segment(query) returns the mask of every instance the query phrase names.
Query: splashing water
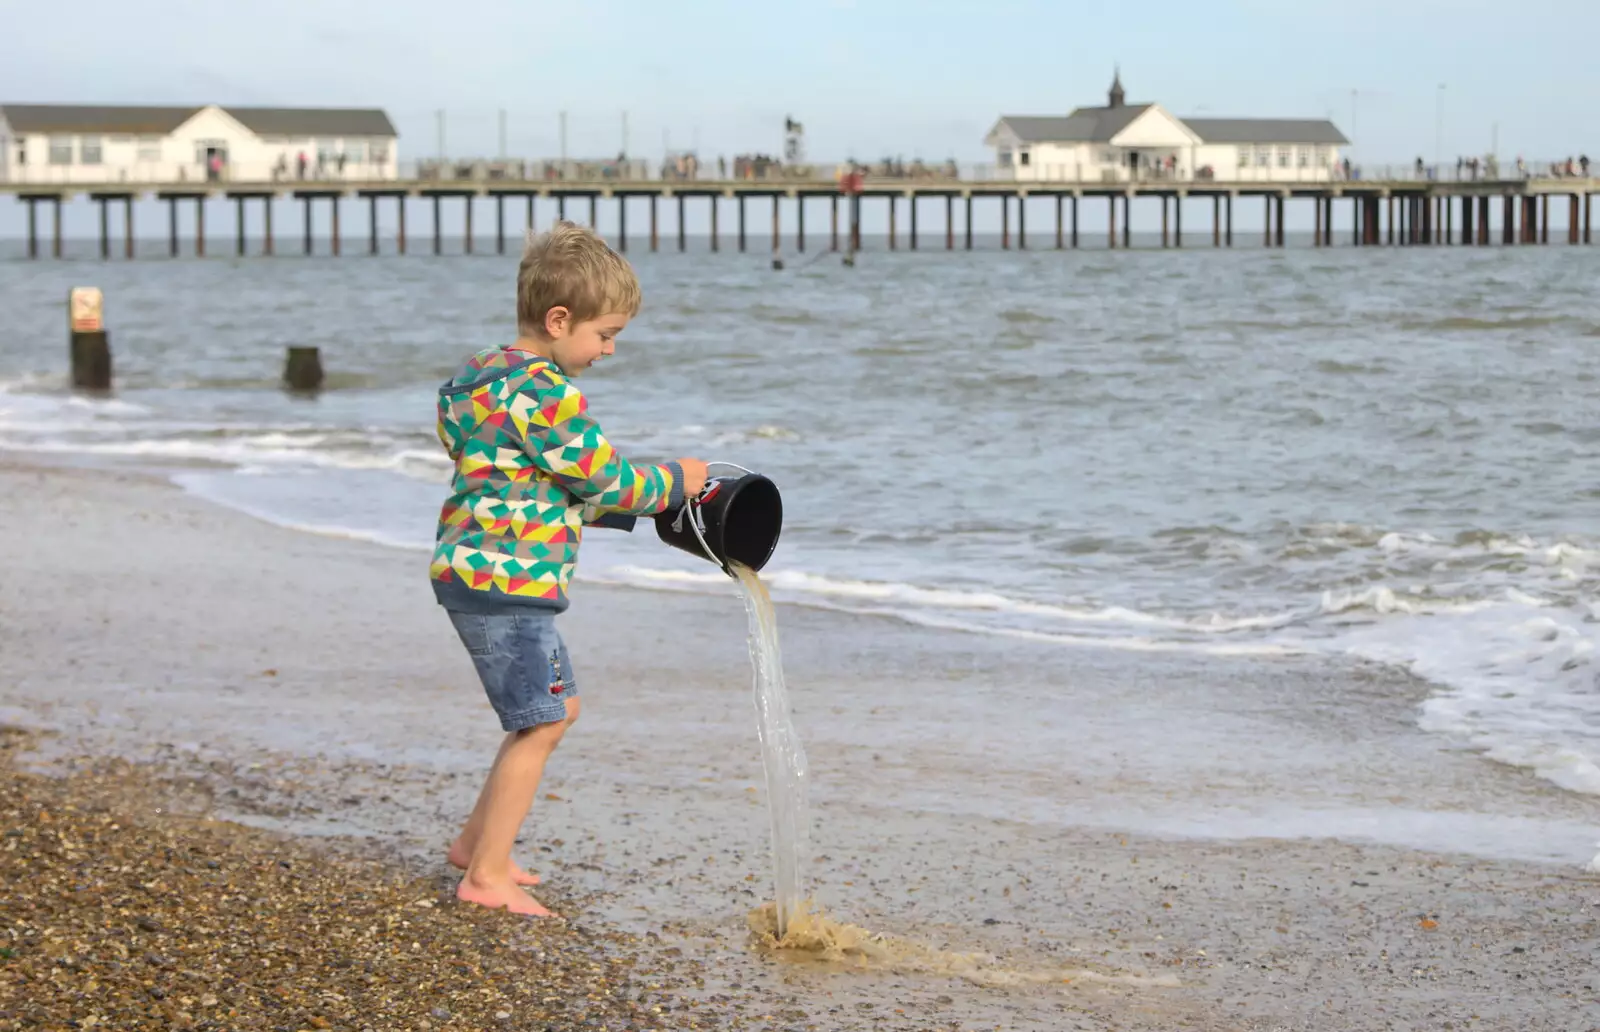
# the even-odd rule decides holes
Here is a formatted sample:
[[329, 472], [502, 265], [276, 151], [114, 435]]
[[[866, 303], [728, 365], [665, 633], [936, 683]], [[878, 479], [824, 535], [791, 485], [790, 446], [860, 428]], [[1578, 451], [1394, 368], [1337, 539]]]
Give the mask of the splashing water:
[[805, 899], [801, 861], [805, 847], [806, 757], [790, 717], [790, 706], [783, 674], [774, 607], [770, 595], [756, 571], [736, 562], [728, 564], [739, 584], [749, 620], [749, 647], [754, 674], [754, 699], [766, 781], [775, 874], [775, 910], [778, 939], [783, 938], [792, 922], [802, 916]]

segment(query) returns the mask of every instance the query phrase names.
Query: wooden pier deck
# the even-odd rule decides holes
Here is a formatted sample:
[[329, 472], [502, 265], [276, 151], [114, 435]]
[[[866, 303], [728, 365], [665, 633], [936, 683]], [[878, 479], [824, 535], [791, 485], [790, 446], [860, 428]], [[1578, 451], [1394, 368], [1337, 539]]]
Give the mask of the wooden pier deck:
[[840, 201], [846, 209], [846, 247], [860, 249], [860, 216], [863, 204], [887, 204], [889, 248], [899, 248], [898, 217], [903, 204], [908, 216], [909, 248], [919, 248], [918, 212], [927, 200], [945, 202], [944, 249], [957, 249], [957, 201], [964, 210], [962, 247], [973, 248], [973, 204], [999, 202], [1002, 247], [1012, 247], [1012, 215], [1016, 216], [1016, 247], [1027, 248], [1026, 198], [1055, 199], [1054, 248], [1078, 248], [1082, 239], [1081, 204], [1104, 201], [1106, 242], [1111, 249], [1132, 247], [1131, 212], [1134, 201], [1158, 200], [1161, 205], [1161, 247], [1184, 247], [1183, 199], [1211, 198], [1210, 242], [1213, 247], [1232, 247], [1234, 205], [1251, 198], [1264, 204], [1263, 246], [1284, 247], [1286, 209], [1290, 202], [1313, 204], [1315, 246], [1335, 244], [1335, 202], [1347, 202], [1349, 241], [1355, 245], [1490, 245], [1493, 207], [1500, 206], [1499, 244], [1549, 244], [1551, 204], [1566, 198], [1568, 244], [1592, 243], [1592, 195], [1600, 189], [1600, 179], [1572, 177], [1469, 181], [1395, 180], [1300, 182], [1151, 181], [1104, 183], [866, 179], [858, 193], [844, 193], [834, 180], [628, 181], [326, 181], [31, 184], [0, 182], [0, 191], [27, 205], [27, 255], [40, 257], [39, 207], [49, 207], [53, 216], [51, 254], [62, 256], [61, 207], [67, 201], [82, 196], [99, 205], [99, 254], [112, 256], [111, 206], [121, 205], [124, 256], [134, 258], [133, 202], [149, 196], [168, 204], [169, 254], [179, 254], [178, 205], [195, 205], [195, 254], [205, 255], [205, 203], [218, 197], [235, 203], [235, 254], [246, 254], [246, 205], [259, 202], [265, 215], [260, 254], [274, 254], [273, 213], [279, 199], [302, 203], [305, 253], [313, 253], [312, 210], [320, 201], [329, 205], [332, 254], [341, 253], [340, 213], [343, 200], [354, 198], [370, 205], [368, 253], [379, 253], [379, 204], [395, 201], [397, 251], [407, 253], [405, 198], [432, 200], [432, 252], [442, 254], [443, 199], [461, 199], [466, 253], [472, 253], [475, 201], [486, 198], [494, 203], [496, 252], [505, 253], [507, 200], [524, 199], [526, 227], [533, 227], [535, 198], [554, 199], [563, 218], [569, 202], [586, 202], [591, 225], [602, 201], [617, 205], [619, 230], [613, 244], [627, 251], [629, 209], [648, 204], [648, 249], [660, 250], [660, 202], [677, 203], [677, 249], [686, 250], [685, 213], [691, 199], [709, 202], [711, 250], [720, 249], [719, 200], [736, 203], [738, 250], [747, 250], [747, 203], [752, 200], [770, 200], [772, 250], [780, 251], [780, 206], [795, 205], [797, 249], [805, 251], [807, 201], [829, 200], [829, 248], [840, 250]]

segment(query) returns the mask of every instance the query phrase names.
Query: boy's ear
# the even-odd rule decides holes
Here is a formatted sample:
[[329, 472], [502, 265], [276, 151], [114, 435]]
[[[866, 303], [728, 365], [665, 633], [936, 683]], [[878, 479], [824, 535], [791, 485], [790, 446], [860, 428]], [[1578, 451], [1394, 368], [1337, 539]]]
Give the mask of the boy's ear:
[[544, 328], [547, 335], [552, 338], [558, 338], [564, 336], [571, 327], [571, 312], [563, 306], [554, 306], [546, 312]]

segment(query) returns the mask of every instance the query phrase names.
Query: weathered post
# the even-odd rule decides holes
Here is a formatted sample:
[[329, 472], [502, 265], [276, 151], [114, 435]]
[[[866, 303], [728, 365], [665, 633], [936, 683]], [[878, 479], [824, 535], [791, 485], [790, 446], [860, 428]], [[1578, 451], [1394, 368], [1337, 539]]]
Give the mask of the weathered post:
[[316, 391], [323, 385], [324, 373], [318, 348], [314, 346], [288, 346], [284, 374], [284, 383], [289, 389], [299, 391]]
[[109, 391], [112, 381], [112, 366], [108, 335], [103, 326], [103, 295], [98, 287], [78, 287], [69, 292], [69, 335], [72, 385], [77, 389]]
[[781, 248], [780, 225], [780, 194], [774, 193], [771, 198], [772, 204], [772, 226], [771, 235], [772, 257], [772, 269], [781, 270], [784, 266], [780, 256]]

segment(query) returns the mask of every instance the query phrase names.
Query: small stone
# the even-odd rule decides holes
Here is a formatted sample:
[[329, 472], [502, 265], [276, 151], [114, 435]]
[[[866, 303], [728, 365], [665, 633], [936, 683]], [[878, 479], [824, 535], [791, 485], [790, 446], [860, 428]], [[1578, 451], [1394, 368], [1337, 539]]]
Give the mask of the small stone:
[[509, 1021], [512, 1015], [507, 1011], [498, 1011], [493, 1015], [496, 1021]]
[[435, 1019], [442, 1021], [448, 1021], [451, 1016], [450, 1011], [443, 1007], [435, 1007], [430, 1012]]

